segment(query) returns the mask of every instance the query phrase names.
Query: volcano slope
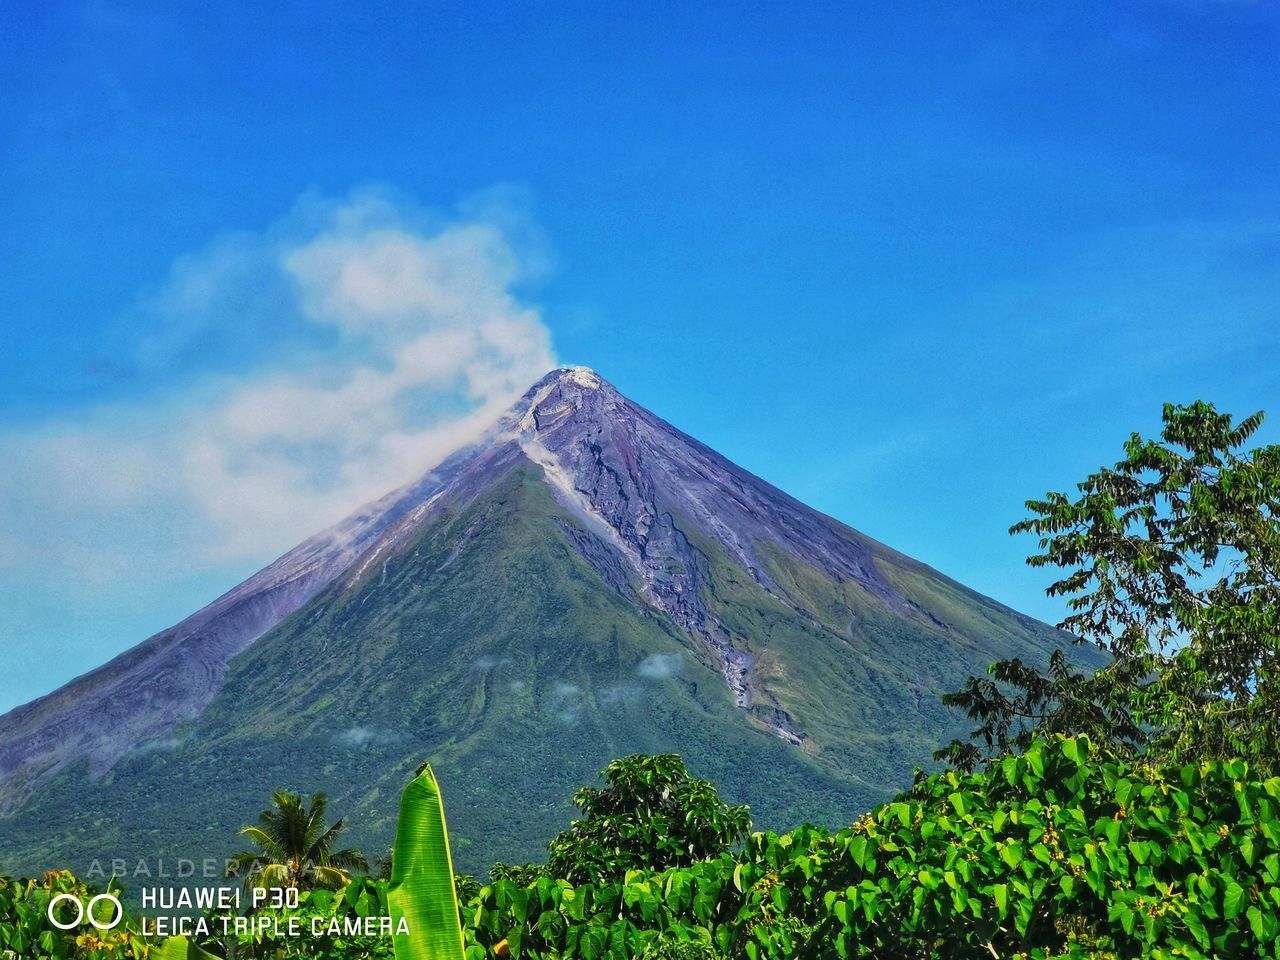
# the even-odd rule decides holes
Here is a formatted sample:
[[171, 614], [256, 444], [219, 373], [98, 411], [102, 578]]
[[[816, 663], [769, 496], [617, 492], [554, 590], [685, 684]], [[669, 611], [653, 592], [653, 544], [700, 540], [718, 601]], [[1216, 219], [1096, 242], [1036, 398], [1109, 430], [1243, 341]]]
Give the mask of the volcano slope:
[[458, 868], [481, 872], [492, 860], [532, 860], [572, 815], [570, 797], [612, 758], [634, 752], [676, 752], [734, 802], [750, 803], [758, 827], [784, 827], [808, 820], [839, 826], [906, 785], [935, 748], [966, 727], [938, 698], [1000, 657], [1042, 662], [1068, 638], [799, 503], [633, 403], [586, 368], [564, 368], [544, 377], [480, 440], [426, 475], [311, 539], [201, 612], [60, 690], [0, 718], [0, 873], [87, 867], [96, 859], [217, 858], [238, 847], [237, 829], [254, 818], [276, 788], [326, 792], [347, 823], [347, 840], [375, 855], [391, 843], [398, 793], [421, 759], [431, 758], [446, 794]]

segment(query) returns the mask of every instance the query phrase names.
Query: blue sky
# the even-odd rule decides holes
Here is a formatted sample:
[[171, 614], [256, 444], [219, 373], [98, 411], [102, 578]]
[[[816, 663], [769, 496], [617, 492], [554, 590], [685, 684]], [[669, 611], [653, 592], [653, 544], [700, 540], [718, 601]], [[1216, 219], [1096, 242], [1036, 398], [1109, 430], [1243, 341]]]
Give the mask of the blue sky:
[[[805, 501], [1015, 607], [1052, 621], [1060, 607], [1042, 596], [1047, 577], [1021, 565], [1031, 545], [1006, 536], [1026, 498], [1067, 486], [1117, 453], [1129, 430], [1153, 428], [1162, 402], [1206, 398], [1236, 413], [1280, 409], [1280, 56], [1280, 14], [1274, 4], [1166, 0], [1140, 3], [984, 4], [480, 4], [6, 3], [0, 19], [0, 311], [5, 333], [0, 358], [0, 647], [9, 663], [0, 710], [39, 695], [194, 610], [391, 478], [463, 435], [531, 370], [552, 360], [592, 365], [627, 394]], [[367, 284], [337, 289], [336, 274]]]

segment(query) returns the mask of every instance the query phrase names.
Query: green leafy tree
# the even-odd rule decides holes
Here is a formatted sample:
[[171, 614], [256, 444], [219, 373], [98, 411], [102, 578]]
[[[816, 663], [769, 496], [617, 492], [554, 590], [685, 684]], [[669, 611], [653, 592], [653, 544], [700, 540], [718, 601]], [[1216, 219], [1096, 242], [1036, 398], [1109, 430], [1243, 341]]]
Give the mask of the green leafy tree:
[[746, 836], [750, 829], [749, 808], [724, 804], [712, 783], [691, 777], [680, 757], [675, 755], [633, 755], [610, 763], [603, 773], [605, 787], [583, 787], [573, 800], [586, 817], [573, 823], [549, 844], [548, 873], [573, 883], [616, 880], [632, 869], [657, 869], [688, 864], [718, 856]]
[[299, 794], [281, 790], [273, 794], [273, 806], [259, 814], [259, 826], [247, 826], [240, 831], [258, 849], [235, 854], [227, 868], [227, 876], [244, 876], [250, 886], [336, 889], [350, 882], [350, 871], [366, 871], [368, 866], [365, 856], [355, 849], [333, 849], [345, 823], [341, 818], [330, 825], [326, 818], [327, 799], [323, 793], [315, 793], [305, 805]]
[[488, 873], [489, 883], [495, 883], [501, 880], [506, 880], [518, 886], [526, 886], [535, 882], [540, 878], [548, 875], [546, 864], [509, 864], [499, 860], [490, 866]]
[[1159, 440], [1133, 434], [1125, 444], [1125, 456], [1111, 468], [1102, 467], [1078, 485], [1076, 494], [1054, 493], [1026, 504], [1032, 515], [1010, 530], [1040, 536], [1040, 551], [1027, 562], [1066, 571], [1048, 590], [1049, 595], [1067, 597], [1070, 614], [1059, 626], [1109, 654], [1109, 661], [1093, 674], [1072, 665], [1061, 651], [1055, 654], [1046, 673], [1014, 659], [993, 664], [988, 678], [971, 678], [965, 688], [944, 698], [980, 722], [971, 743], [955, 742], [941, 753], [967, 769], [986, 759], [1026, 748], [1034, 732], [1082, 734], [1122, 756], [1146, 751], [1171, 760], [1249, 756], [1264, 770], [1276, 770], [1275, 744], [1280, 727], [1280, 445], [1245, 448], [1263, 421], [1261, 412], [1236, 422], [1206, 402], [1165, 406]]

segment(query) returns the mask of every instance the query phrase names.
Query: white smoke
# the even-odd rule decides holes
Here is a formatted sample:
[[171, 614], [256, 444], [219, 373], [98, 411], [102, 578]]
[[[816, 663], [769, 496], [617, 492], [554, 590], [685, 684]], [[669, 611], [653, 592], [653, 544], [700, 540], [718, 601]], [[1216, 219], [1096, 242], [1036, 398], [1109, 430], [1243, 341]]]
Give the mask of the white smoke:
[[523, 240], [511, 212], [477, 204], [455, 217], [431, 217], [386, 191], [364, 189], [338, 201], [306, 197], [289, 216], [258, 233], [221, 238], [176, 263], [165, 285], [144, 297], [140, 308], [163, 320], [166, 333], [136, 348], [144, 360], [172, 354], [173, 344], [242, 328], [245, 336], [285, 315], [322, 342], [248, 376], [204, 378], [153, 402], [81, 411], [75, 419], [1, 436], [8, 466], [0, 479], [0, 566], [35, 566], [98, 582], [172, 562], [189, 573], [208, 563], [273, 557], [362, 503], [412, 479], [487, 427], [523, 390], [555, 364], [549, 334], [536, 309], [519, 300], [512, 289], [542, 267], [541, 256]]

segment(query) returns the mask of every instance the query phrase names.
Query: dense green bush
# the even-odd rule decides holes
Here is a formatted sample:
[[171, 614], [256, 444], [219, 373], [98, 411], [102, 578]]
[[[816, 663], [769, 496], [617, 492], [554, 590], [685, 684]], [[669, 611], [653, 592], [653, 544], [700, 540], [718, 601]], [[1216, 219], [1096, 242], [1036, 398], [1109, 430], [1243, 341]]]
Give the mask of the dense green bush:
[[[184, 960], [209, 955], [178, 938], [158, 942], [143, 936], [138, 920], [127, 917], [111, 931], [100, 931], [85, 921], [71, 930], [60, 930], [48, 920], [50, 899], [67, 892], [85, 904], [98, 891], [65, 872], [55, 872], [39, 880], [0, 879], [0, 957], [29, 960]], [[276, 919], [283, 929], [294, 916], [308, 936], [297, 938], [278, 936], [269, 931], [224, 938], [215, 936], [201, 946], [216, 956], [229, 955], [231, 946], [240, 960], [295, 960], [324, 957], [328, 960], [391, 960], [393, 953], [390, 937], [331, 934], [326, 921], [334, 918], [387, 916], [386, 883], [358, 877], [340, 891], [318, 890], [302, 892], [297, 908], [261, 911], [257, 916]], [[76, 914], [70, 903], [54, 907], [62, 922], [70, 922]], [[312, 917], [321, 919], [322, 934], [310, 937]], [[105, 903], [101, 920], [109, 920], [113, 907]]]
[[[98, 930], [86, 921], [71, 930], [61, 930], [49, 920], [49, 903], [60, 894], [69, 894], [86, 906], [94, 895], [104, 891], [88, 886], [67, 872], [51, 872], [39, 880], [17, 880], [0, 877], [0, 957], [94, 960], [125, 960], [129, 958], [145, 959], [153, 948], [141, 935], [136, 923], [127, 919], [109, 932]], [[71, 903], [62, 902], [53, 909], [61, 923], [70, 923], [76, 913]], [[110, 920], [114, 907], [103, 902], [99, 919], [104, 922]]]
[[550, 842], [547, 870], [550, 876], [576, 883], [621, 879], [629, 870], [642, 869], [651, 871], [694, 863], [721, 854], [747, 836], [751, 823], [747, 807], [724, 804], [712, 783], [691, 776], [679, 756], [667, 754], [653, 756], [635, 755], [614, 761], [603, 771], [604, 787], [582, 787], [573, 799], [584, 816]]
[[1280, 926], [1280, 778], [1259, 779], [1239, 760], [1161, 769], [1099, 757], [1085, 738], [1036, 740], [1024, 755], [1007, 759], [985, 774], [944, 773], [925, 780], [910, 794], [881, 807], [838, 835], [807, 826], [785, 835], [757, 834], [741, 853], [657, 874], [630, 872], [622, 882], [576, 886], [546, 877], [525, 888], [503, 880], [485, 887], [471, 906], [469, 941], [490, 948], [505, 937], [516, 957], [637, 957], [661, 942], [702, 945], [725, 957], [853, 957], [908, 958], [1103, 956], [1132, 957], [1276, 957]]
[[[347, 935], [329, 932], [327, 921], [333, 919], [380, 917], [388, 915], [387, 881], [358, 877], [338, 891], [315, 889], [300, 893], [298, 907], [261, 911], [258, 916], [268, 916], [279, 921], [282, 930], [291, 918], [296, 918], [305, 934], [301, 937], [280, 936], [271, 931], [235, 938], [234, 949], [237, 960], [256, 960], [261, 957], [276, 960], [301, 960], [305, 958], [327, 958], [331, 960], [393, 960], [392, 938], [384, 936]], [[311, 935], [313, 917], [318, 919], [324, 932], [318, 936]]]

